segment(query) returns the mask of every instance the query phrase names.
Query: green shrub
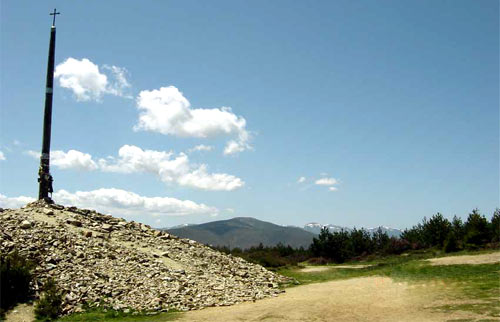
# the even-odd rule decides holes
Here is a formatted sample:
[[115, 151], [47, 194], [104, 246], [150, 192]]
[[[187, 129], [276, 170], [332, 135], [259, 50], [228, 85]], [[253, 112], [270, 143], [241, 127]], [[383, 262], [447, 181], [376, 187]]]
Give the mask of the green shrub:
[[380, 252], [386, 250], [389, 246], [391, 241], [390, 238], [386, 232], [383, 232], [381, 228], [380, 227], [373, 233], [372, 237], [372, 241], [373, 247], [375, 251]]
[[451, 230], [451, 226], [450, 222], [439, 213], [433, 215], [429, 220], [423, 223], [423, 235], [425, 243], [430, 246], [443, 246], [445, 240]]
[[495, 242], [500, 242], [500, 209], [497, 208], [495, 211], [491, 220], [491, 229], [492, 241]]
[[310, 247], [311, 253], [316, 257], [325, 257], [332, 260], [336, 263], [342, 263], [349, 259], [353, 256], [352, 243], [350, 238], [350, 234], [346, 231], [342, 230], [338, 232], [330, 233], [327, 228], [323, 228], [319, 234], [318, 238], [313, 238], [313, 242]]
[[449, 232], [444, 242], [444, 250], [446, 253], [455, 252], [459, 250], [459, 243], [457, 238], [454, 232], [452, 231], [450, 232]]
[[59, 291], [55, 282], [53, 279], [48, 279], [44, 285], [43, 292], [41, 297], [35, 306], [35, 316], [37, 320], [44, 321], [50, 321], [57, 318], [62, 312], [61, 303], [62, 305], [62, 293]]
[[481, 215], [477, 209], [474, 209], [471, 214], [469, 214], [468, 218], [465, 224], [465, 242], [469, 247], [474, 248], [485, 244], [491, 241], [490, 233], [489, 224], [486, 218], [482, 215]]
[[0, 255], [0, 305], [0, 317], [3, 316], [6, 311], [14, 306], [18, 303], [22, 303], [28, 301], [32, 295], [30, 287], [30, 284], [32, 280], [32, 276], [31, 271], [34, 267], [33, 263], [25, 259], [16, 252], [6, 255]]
[[[401, 235], [401, 239], [407, 240], [410, 244], [412, 249], [417, 250], [415, 249], [419, 249], [427, 247], [424, 235], [423, 225], [419, 223], [411, 228], [412, 229], [405, 229]], [[423, 222], [424, 226], [427, 222], [426, 217], [424, 217]]]
[[385, 254], [389, 255], [394, 254], [398, 255], [410, 249], [411, 247], [410, 243], [407, 240], [393, 237], [391, 237], [386, 247], [383, 252]]

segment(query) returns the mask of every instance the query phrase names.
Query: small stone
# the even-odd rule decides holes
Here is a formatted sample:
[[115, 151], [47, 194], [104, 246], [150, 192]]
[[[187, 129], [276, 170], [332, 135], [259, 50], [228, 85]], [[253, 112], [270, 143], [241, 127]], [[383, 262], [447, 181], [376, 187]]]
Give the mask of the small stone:
[[82, 222], [78, 220], [74, 219], [68, 219], [66, 222], [69, 224], [74, 225], [72, 226], [80, 227], [82, 226]]
[[20, 226], [20, 228], [24, 229], [28, 229], [31, 228], [32, 225], [31, 222], [27, 221], [28, 220], [23, 220]]
[[169, 234], [165, 232], [160, 236], [158, 237], [163, 240], [167, 240], [170, 239], [170, 234]]

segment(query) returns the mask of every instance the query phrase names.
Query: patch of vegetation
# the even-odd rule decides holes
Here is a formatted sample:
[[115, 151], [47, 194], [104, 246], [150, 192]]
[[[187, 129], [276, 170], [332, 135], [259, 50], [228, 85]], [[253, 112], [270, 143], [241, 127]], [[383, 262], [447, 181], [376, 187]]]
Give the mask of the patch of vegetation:
[[110, 309], [98, 308], [93, 308], [81, 313], [75, 313], [61, 318], [56, 321], [61, 322], [90, 322], [94, 321], [103, 322], [116, 322], [127, 321], [153, 322], [174, 321], [180, 317], [181, 313], [175, 310], [169, 310], [171, 311], [155, 314], [149, 314], [146, 312], [132, 312], [126, 313], [123, 311], [118, 311]]
[[54, 280], [49, 278], [45, 283], [43, 287], [43, 292], [40, 299], [36, 302], [34, 311], [37, 321], [52, 321], [62, 314], [62, 292], [58, 288]]
[[276, 246], [263, 246], [261, 242], [258, 246], [243, 250], [239, 248], [235, 248], [231, 249], [227, 247], [215, 247], [213, 248], [225, 253], [240, 257], [250, 262], [258, 264], [271, 269], [275, 269], [279, 267], [290, 266], [295, 266], [299, 263], [311, 258], [310, 252], [302, 247], [298, 248], [294, 248], [289, 245], [286, 246], [279, 242]]
[[5, 255], [0, 253], [0, 319], [4, 316], [6, 311], [10, 309], [19, 303], [23, 303], [28, 301], [32, 298], [32, 293], [30, 289], [30, 284], [32, 280], [32, 271], [34, 267], [33, 263], [27, 260], [16, 252]]
[[[480, 302], [475, 303], [455, 304], [451, 304], [439, 306], [434, 308], [435, 310], [440, 311], [466, 311], [489, 316], [494, 317], [500, 317], [500, 301], [493, 299], [489, 299], [491, 300], [487, 300]], [[498, 321], [497, 319], [493, 320], [489, 319], [483, 319], [479, 321]]]

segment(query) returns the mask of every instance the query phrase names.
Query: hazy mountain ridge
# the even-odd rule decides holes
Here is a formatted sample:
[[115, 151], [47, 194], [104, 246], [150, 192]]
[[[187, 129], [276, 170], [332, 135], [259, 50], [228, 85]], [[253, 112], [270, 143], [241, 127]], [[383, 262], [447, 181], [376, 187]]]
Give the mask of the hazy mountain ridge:
[[[265, 246], [273, 246], [280, 243], [294, 247], [301, 247], [308, 248], [314, 238], [320, 233], [322, 227], [326, 227], [332, 232], [343, 230], [351, 231], [352, 228], [329, 224], [325, 225], [317, 223], [308, 223], [302, 227], [277, 225], [272, 223], [263, 221], [250, 217], [237, 217], [230, 219], [210, 222], [198, 225], [194, 224], [184, 224], [161, 229], [180, 237], [192, 239], [204, 244], [219, 246], [238, 247], [243, 249], [258, 245], [261, 243]], [[381, 230], [386, 233], [391, 237], [399, 237], [403, 231], [398, 229], [382, 226], [380, 226]], [[365, 229], [371, 233], [377, 231], [379, 227]]]
[[[343, 230], [347, 231], [351, 231], [354, 229], [349, 227], [341, 226], [330, 224], [321, 224], [312, 222], [304, 225], [303, 229], [310, 232], [315, 234], [319, 234], [322, 228], [324, 227], [328, 228], [330, 232], [337, 232]], [[370, 233], [374, 233], [380, 228], [382, 232], [387, 233], [389, 237], [400, 237], [402, 233], [402, 230], [385, 226], [377, 226], [379, 227], [363, 228]]]
[[227, 220], [215, 221], [198, 225], [190, 225], [178, 228], [169, 228], [161, 229], [180, 237], [192, 239], [204, 244], [219, 246], [224, 246], [246, 248], [257, 245], [261, 243], [266, 246], [273, 246], [281, 242], [286, 245], [290, 245], [294, 247], [308, 247], [312, 241], [314, 234], [299, 227], [282, 226], [248, 217], [237, 217]]

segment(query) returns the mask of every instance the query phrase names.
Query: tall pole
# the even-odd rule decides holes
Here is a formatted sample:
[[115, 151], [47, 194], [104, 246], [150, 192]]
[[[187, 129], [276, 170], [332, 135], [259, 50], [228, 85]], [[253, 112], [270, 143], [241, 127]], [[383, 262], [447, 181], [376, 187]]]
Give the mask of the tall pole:
[[49, 202], [52, 202], [51, 196], [52, 198], [53, 187], [52, 185], [53, 179], [50, 173], [50, 149], [51, 133], [52, 111], [53, 89], [54, 68], [55, 50], [56, 31], [55, 24], [55, 18], [58, 13], [54, 8], [54, 12], [49, 14], [54, 16], [51, 28], [49, 49], [46, 82], [45, 107], [44, 110], [43, 136], [42, 143], [42, 151], [40, 161], [39, 176], [38, 180], [39, 184], [39, 199], [43, 199]]

